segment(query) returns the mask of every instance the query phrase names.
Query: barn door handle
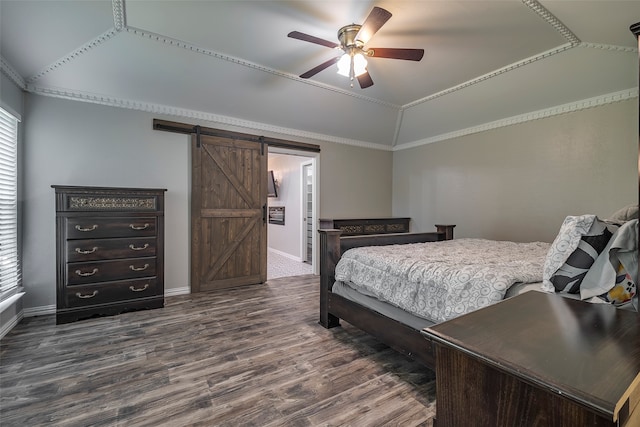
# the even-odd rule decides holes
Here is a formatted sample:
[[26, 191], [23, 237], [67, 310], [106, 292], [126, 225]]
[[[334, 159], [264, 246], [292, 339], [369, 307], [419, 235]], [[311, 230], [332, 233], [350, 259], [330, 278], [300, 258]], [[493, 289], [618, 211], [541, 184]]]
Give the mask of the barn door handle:
[[263, 223], [266, 224], [267, 220], [267, 204], [263, 205]]

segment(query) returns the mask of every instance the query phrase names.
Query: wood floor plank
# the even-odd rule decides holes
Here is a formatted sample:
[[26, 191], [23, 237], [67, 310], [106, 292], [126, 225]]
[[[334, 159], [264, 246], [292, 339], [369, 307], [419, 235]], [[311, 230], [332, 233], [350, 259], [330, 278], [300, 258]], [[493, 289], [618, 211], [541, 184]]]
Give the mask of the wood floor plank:
[[166, 298], [165, 308], [91, 319], [60, 325], [55, 325], [55, 316], [26, 318], [0, 341], [0, 425], [5, 426], [156, 426], [160, 425], [181, 426], [338, 426], [431, 426], [435, 411], [435, 384], [433, 372], [382, 344], [370, 336], [346, 323], [342, 327], [326, 330], [318, 324], [318, 276], [308, 276], [275, 279], [261, 285]]

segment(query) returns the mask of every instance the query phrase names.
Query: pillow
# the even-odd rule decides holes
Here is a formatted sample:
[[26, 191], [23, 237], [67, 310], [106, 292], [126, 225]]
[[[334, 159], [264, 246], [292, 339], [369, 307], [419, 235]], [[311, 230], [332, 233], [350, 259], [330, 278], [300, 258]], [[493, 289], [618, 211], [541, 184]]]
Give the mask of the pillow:
[[618, 261], [618, 265], [615, 269], [614, 283], [612, 288], [598, 297], [605, 302], [617, 306], [621, 306], [630, 303], [637, 294], [637, 286], [635, 280], [622, 263]]
[[605, 249], [595, 262], [584, 278], [580, 289], [581, 299], [587, 299], [596, 296], [605, 301], [618, 306], [629, 303], [637, 294], [637, 288], [636, 279], [638, 271], [638, 219], [628, 221], [618, 229]]
[[613, 213], [608, 219], [609, 221], [617, 223], [623, 223], [627, 221], [639, 218], [639, 210], [638, 205], [629, 205]]
[[579, 293], [581, 282], [590, 268], [609, 242], [617, 226], [600, 220], [594, 215], [583, 215], [581, 216], [570, 216], [566, 217], [557, 236], [552, 244], [546, 257], [543, 272], [543, 282], [542, 289], [549, 292]]

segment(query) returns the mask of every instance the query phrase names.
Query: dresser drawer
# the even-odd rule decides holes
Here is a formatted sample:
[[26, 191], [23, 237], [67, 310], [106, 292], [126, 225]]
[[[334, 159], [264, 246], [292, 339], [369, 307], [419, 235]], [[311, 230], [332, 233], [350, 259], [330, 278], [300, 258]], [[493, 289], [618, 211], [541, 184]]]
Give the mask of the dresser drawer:
[[129, 238], [107, 239], [93, 239], [69, 240], [66, 242], [67, 262], [80, 262], [109, 259], [115, 259], [141, 257], [152, 257], [156, 255], [156, 237], [148, 237], [146, 238]]
[[67, 219], [66, 236], [67, 239], [88, 239], [110, 237], [133, 237], [156, 236], [156, 217], [72, 217]]
[[149, 279], [118, 281], [89, 285], [69, 287], [65, 289], [65, 303], [68, 308], [91, 306], [93, 305], [138, 299], [140, 298], [158, 296], [160, 290], [157, 284], [156, 278], [147, 278]]
[[156, 276], [156, 257], [149, 257], [147, 258], [133, 258], [118, 260], [112, 260], [77, 263], [67, 263], [67, 285], [76, 285], [100, 282]]

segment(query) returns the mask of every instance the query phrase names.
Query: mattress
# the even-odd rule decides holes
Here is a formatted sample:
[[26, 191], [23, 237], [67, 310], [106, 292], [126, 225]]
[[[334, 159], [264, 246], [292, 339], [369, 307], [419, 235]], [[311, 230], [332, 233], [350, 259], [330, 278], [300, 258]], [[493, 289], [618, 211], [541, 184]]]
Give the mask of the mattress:
[[364, 294], [392, 304], [414, 315], [438, 323], [495, 303], [503, 299], [508, 289], [516, 283], [542, 282], [543, 263], [550, 244], [541, 242], [521, 243], [480, 239], [457, 239], [446, 241], [385, 246], [356, 247], [345, 252], [336, 266], [334, 280], [344, 282]]
[[[334, 283], [332, 293], [339, 295], [362, 306], [366, 307], [383, 315], [418, 330], [432, 326], [436, 323], [429, 320], [414, 315], [391, 304], [382, 301], [372, 295], [367, 295], [358, 291], [348, 284], [339, 281]], [[526, 292], [533, 290], [541, 291], [541, 282], [539, 283], [519, 283], [510, 287], [505, 296], [505, 299]]]

